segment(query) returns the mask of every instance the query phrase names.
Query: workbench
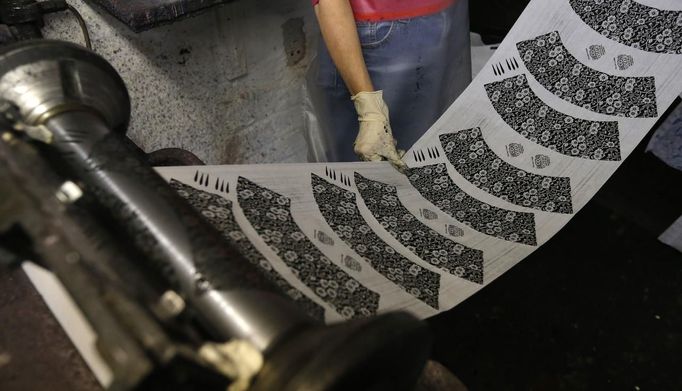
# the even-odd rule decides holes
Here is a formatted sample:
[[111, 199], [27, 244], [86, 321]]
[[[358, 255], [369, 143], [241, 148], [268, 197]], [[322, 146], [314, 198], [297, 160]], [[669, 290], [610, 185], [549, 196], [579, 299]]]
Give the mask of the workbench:
[[134, 31], [138, 32], [150, 29], [159, 25], [171, 23], [175, 20], [190, 16], [216, 5], [229, 2], [234, 0], [92, 0], [92, 3], [98, 4], [111, 14], [124, 23]]

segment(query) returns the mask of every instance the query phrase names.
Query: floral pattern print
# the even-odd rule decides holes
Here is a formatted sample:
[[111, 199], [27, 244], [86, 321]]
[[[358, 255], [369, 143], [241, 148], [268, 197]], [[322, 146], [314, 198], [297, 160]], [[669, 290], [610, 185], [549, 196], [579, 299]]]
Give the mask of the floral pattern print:
[[419, 221], [399, 200], [396, 187], [376, 181], [370, 180], [356, 173], [355, 182], [363, 201], [373, 215], [388, 232], [410, 251], [431, 264], [453, 275], [479, 284], [483, 284], [483, 251], [469, 248], [442, 236]]
[[345, 318], [366, 317], [376, 314], [379, 302], [379, 294], [370, 290], [333, 263], [330, 259], [319, 251], [301, 230], [291, 215], [289, 198], [260, 186], [245, 178], [239, 176], [237, 194], [239, 203], [246, 217], [261, 237], [292, 271], [296, 277]]
[[531, 245], [537, 245], [535, 227], [534, 214], [530, 213], [512, 211], [496, 207], [483, 202], [469, 195], [456, 185], [448, 175], [445, 164], [432, 165], [408, 169], [406, 173], [411, 183], [423, 197], [432, 203], [441, 210], [460, 222], [479, 232], [504, 240]]
[[596, 31], [612, 40], [641, 50], [658, 53], [675, 54], [682, 54], [682, 11], [663, 10], [644, 5], [632, 0], [569, 0], [570, 4], [583, 21]]
[[312, 180], [313, 194], [323, 216], [335, 233], [370, 264], [374, 269], [402, 288], [407, 292], [435, 309], [439, 308], [440, 275], [422, 267], [396, 252], [394, 248], [382, 241], [366, 222], [359, 211], [356, 202], [356, 194], [326, 181], [313, 173]]
[[500, 81], [485, 85], [488, 96], [496, 111], [510, 127], [529, 140], [550, 149], [569, 156], [588, 159], [617, 161], [621, 159], [619, 139], [618, 122], [614, 121], [604, 122], [579, 119], [559, 112], [551, 108], [535, 95], [528, 83], [525, 75], [519, 75]]
[[480, 128], [473, 128], [455, 133], [439, 135], [440, 140], [447, 157], [458, 172], [470, 182], [482, 190], [511, 203], [548, 212], [561, 213], [572, 213], [572, 207], [570, 178], [544, 176], [530, 173], [506, 163], [490, 149], [483, 138]]
[[220, 196], [200, 190], [175, 180], [171, 180], [170, 186], [217, 229], [222, 233], [224, 237], [246, 260], [255, 265], [259, 266], [260, 270], [277, 286], [310, 315], [319, 320], [324, 320], [324, 308], [307, 297], [299, 290], [290, 285], [272, 266], [270, 262], [253, 246], [235, 220], [232, 210], [232, 202]]
[[655, 81], [654, 77], [627, 77], [615, 76], [595, 70], [581, 63], [569, 53], [562, 43], [559, 33], [555, 31], [537, 38], [517, 43], [518, 50], [528, 70], [538, 81], [543, 86], [557, 96], [568, 102], [594, 112], [621, 117], [658, 117], [657, 110]]

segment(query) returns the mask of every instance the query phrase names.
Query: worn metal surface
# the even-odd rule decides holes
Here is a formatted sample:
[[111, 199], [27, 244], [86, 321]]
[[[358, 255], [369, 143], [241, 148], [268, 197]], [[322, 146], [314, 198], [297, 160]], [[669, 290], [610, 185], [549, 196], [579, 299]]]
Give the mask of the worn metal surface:
[[94, 3], [98, 4], [127, 25], [134, 31], [141, 31], [152, 28], [161, 24], [170, 23], [179, 18], [185, 17], [202, 10], [215, 5], [228, 2], [234, 0], [143, 0], [139, 1], [123, 0], [90, 0]]

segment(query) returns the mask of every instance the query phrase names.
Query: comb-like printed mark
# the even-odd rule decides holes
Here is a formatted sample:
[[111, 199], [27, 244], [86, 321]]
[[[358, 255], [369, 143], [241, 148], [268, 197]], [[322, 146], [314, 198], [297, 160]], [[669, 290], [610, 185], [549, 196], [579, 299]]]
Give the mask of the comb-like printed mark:
[[[352, 184], [351, 178], [348, 176], [343, 174], [343, 172], [339, 172], [338, 175], [338, 181], [344, 185], [347, 186], [351, 186]], [[336, 170], [333, 169], [328, 167], [325, 167], [325, 173], [326, 177], [335, 181], [337, 180], [337, 174]]]
[[288, 198], [254, 183], [243, 177], [239, 177], [237, 191], [238, 201], [247, 219], [259, 235], [292, 271], [296, 277], [312, 290], [320, 298], [346, 318], [363, 317], [374, 315], [378, 309], [379, 295], [366, 287], [337, 266], [314, 245], [302, 231], [291, 215], [291, 204]]
[[664, 10], [644, 5], [632, 0], [569, 0], [570, 5], [582, 20], [593, 29], [609, 39], [634, 48], [650, 52], [672, 54], [682, 54], [682, 10]]
[[617, 161], [621, 159], [618, 126], [618, 121], [605, 122], [584, 120], [564, 114], [548, 106], [535, 94], [529, 85], [524, 74], [510, 78], [485, 85], [486, 92], [495, 110], [510, 127], [529, 140], [540, 145], [568, 156], [588, 159]]
[[[206, 188], [210, 188], [210, 178], [209, 174], [201, 172], [198, 169], [193, 177], [194, 183]], [[228, 194], [230, 191], [230, 186], [229, 181], [223, 179], [217, 176], [213, 182], [213, 189], [222, 193]]]
[[449, 176], [444, 162], [439, 164], [408, 169], [406, 173], [411, 183], [422, 196], [442, 211], [462, 223], [479, 232], [504, 240], [521, 243], [533, 246], [537, 244], [534, 217], [533, 213], [511, 211], [485, 203], [469, 195], [456, 185]]
[[209, 187], [209, 182], [210, 176], [208, 173], [204, 173], [199, 171], [196, 171], [193, 179], [195, 183], [205, 187]]
[[505, 74], [506, 72], [503, 67], [502, 63], [492, 64], [493, 71], [495, 76], [499, 76]]
[[603, 114], [624, 117], [657, 117], [656, 89], [654, 77], [624, 77], [612, 75], [595, 70], [579, 62], [563, 45], [559, 33], [555, 31], [530, 40], [517, 43], [517, 48], [528, 70], [540, 84], [555, 95], [570, 103], [574, 104], [588, 110]]
[[413, 151], [413, 155], [416, 161], [419, 162], [423, 162], [430, 159], [434, 159], [440, 157], [440, 152], [437, 147], [427, 147], [427, 148], [415, 151]]
[[355, 183], [366, 206], [386, 231], [410, 251], [425, 261], [453, 275], [479, 284], [483, 284], [483, 251], [470, 248], [444, 237], [419, 221], [402, 203], [398, 197], [396, 187], [381, 182], [370, 180], [356, 173], [355, 178]]
[[435, 309], [439, 308], [440, 275], [417, 264], [397, 253], [393, 247], [384, 242], [370, 227], [359, 212], [355, 193], [348, 191], [333, 184], [312, 173], [312, 184], [314, 197], [324, 218], [337, 235], [370, 264], [374, 269], [407, 292]]
[[570, 179], [566, 177], [553, 177], [534, 174], [513, 166], [499, 158], [489, 147], [483, 138], [480, 128], [474, 128], [455, 133], [439, 135], [440, 140], [447, 157], [457, 171], [467, 180], [482, 190], [499, 198], [517, 205], [555, 213], [573, 213], [572, 205]]
[[248, 239], [235, 219], [232, 210], [232, 202], [220, 196], [199, 190], [172, 179], [170, 185], [181, 197], [187, 200], [189, 204], [205, 217], [244, 258], [252, 264], [258, 266], [263, 274], [306, 311], [310, 315], [319, 320], [324, 320], [324, 309], [286, 281], [272, 266], [270, 262], [258, 251]]
[[426, 158], [423, 150], [418, 150], [420, 151], [413, 151], [413, 155], [416, 161], [421, 162], [422, 162], [427, 159]]
[[349, 186], [351, 186], [352, 182], [350, 177], [346, 175], [342, 174], [341, 175], [341, 181], [344, 185]]
[[519, 65], [516, 59], [517, 58], [512, 57], [507, 59], [506, 58], [505, 62], [509, 71], [513, 71], [519, 68]]

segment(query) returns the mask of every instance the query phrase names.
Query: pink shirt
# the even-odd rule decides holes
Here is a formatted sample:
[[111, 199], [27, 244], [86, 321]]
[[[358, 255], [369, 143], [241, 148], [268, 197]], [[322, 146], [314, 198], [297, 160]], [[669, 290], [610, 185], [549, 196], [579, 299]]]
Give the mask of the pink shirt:
[[[355, 19], [359, 21], [374, 21], [404, 19], [432, 14], [441, 11], [456, 2], [458, 0], [350, 0], [351, 5], [354, 13]], [[313, 5], [317, 5], [320, 0], [312, 0]]]

